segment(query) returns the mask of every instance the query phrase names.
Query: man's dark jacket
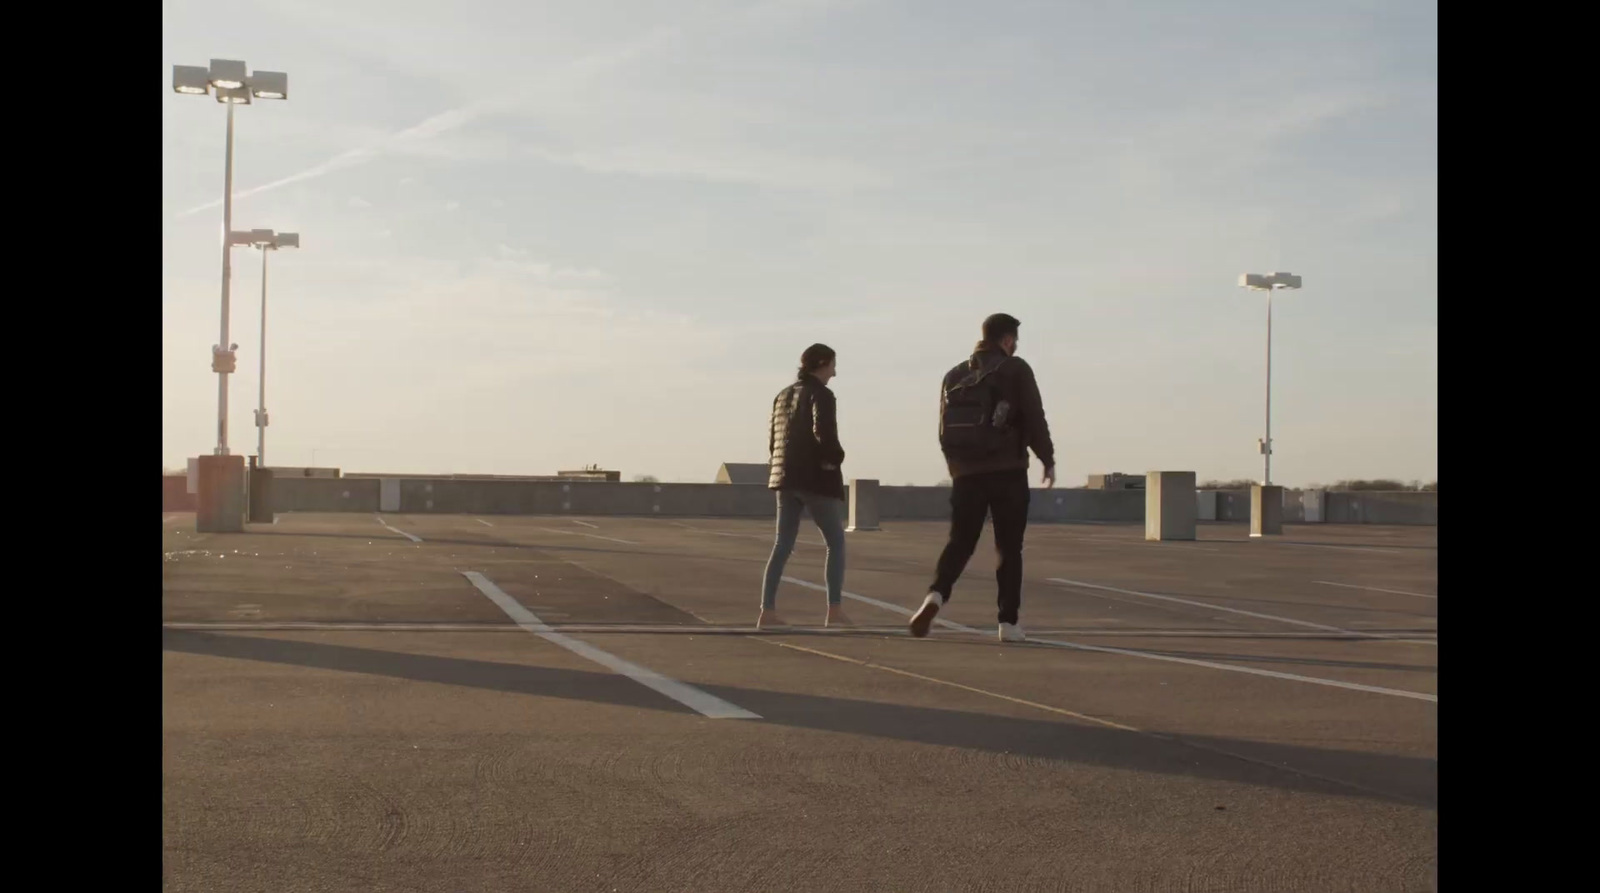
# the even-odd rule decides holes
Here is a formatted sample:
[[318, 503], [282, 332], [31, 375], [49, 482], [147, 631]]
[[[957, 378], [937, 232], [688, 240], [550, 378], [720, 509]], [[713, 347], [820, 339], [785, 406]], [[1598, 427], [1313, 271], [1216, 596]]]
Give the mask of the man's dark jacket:
[[974, 461], [946, 460], [952, 478], [988, 472], [1027, 469], [1029, 465], [1027, 452], [1030, 447], [1046, 468], [1054, 466], [1054, 450], [1035, 374], [1024, 359], [1007, 355], [997, 347], [980, 340], [969, 359], [951, 369], [941, 384], [940, 400], [941, 418], [945, 391], [974, 370], [991, 370], [987, 381], [992, 382], [1002, 398], [1011, 405], [1006, 426], [1011, 429], [1010, 444], [1001, 454], [989, 459]]

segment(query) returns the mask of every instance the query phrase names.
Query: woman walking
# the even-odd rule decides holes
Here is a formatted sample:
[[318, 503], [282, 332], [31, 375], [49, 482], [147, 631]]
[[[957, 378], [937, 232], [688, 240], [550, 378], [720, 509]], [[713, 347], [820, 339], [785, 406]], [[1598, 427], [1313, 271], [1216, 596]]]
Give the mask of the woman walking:
[[769, 489], [776, 491], [777, 515], [775, 543], [765, 571], [758, 629], [785, 625], [775, 612], [777, 589], [798, 533], [802, 508], [808, 509], [827, 546], [825, 569], [827, 604], [824, 626], [847, 625], [841, 606], [845, 559], [843, 462], [845, 454], [838, 437], [835, 398], [827, 383], [836, 375], [836, 352], [824, 344], [813, 344], [802, 353], [796, 381], [781, 391], [773, 401], [769, 431]]

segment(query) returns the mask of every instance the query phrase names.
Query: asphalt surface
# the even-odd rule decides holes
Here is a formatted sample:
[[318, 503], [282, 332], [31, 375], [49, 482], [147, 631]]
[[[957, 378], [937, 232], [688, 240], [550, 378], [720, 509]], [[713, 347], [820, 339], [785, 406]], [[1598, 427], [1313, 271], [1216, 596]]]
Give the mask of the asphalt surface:
[[1141, 525], [1033, 525], [1027, 534], [1022, 645], [996, 641], [992, 544], [987, 535], [929, 639], [910, 639], [904, 621], [922, 601], [945, 525], [899, 521], [849, 536], [845, 609], [855, 626], [823, 630], [822, 541], [807, 521], [778, 600], [787, 629], [754, 631], [770, 523], [711, 519], [287, 514], [237, 535], [196, 534], [192, 515], [163, 515], [164, 889], [175, 891], [1035, 891], [1432, 891], [1437, 811], [1437, 544], [1435, 528], [1289, 526], [1282, 537], [1251, 541], [1244, 525], [1202, 525], [1197, 543], [1144, 543]]

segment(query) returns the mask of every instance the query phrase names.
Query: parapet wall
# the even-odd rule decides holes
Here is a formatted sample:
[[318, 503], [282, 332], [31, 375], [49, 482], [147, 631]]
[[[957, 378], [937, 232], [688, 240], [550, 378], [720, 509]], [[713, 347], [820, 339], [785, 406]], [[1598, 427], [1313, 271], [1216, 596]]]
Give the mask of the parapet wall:
[[[504, 515], [592, 515], [693, 517], [770, 517], [775, 513], [774, 494], [762, 484], [639, 483], [577, 481], [460, 480], [394, 477], [288, 478], [274, 478], [272, 500], [275, 512], [383, 512]], [[1284, 490], [1283, 523], [1437, 525], [1437, 492], [1315, 491]], [[1146, 497], [1144, 490], [1033, 489], [1029, 515], [1031, 523], [1076, 522], [1143, 523]], [[884, 520], [946, 520], [950, 511], [950, 487], [879, 486], [879, 517]], [[1197, 494], [1197, 500], [1215, 499], [1215, 518], [1203, 510], [1200, 517], [1207, 521], [1249, 523], [1249, 491], [1211, 491]], [[163, 476], [163, 512], [195, 510], [182, 476]]]

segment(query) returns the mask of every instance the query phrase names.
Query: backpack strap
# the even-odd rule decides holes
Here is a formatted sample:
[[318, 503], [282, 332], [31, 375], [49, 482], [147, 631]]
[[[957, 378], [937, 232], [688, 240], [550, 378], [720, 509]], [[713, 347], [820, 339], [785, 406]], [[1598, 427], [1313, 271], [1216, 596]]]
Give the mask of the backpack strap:
[[975, 386], [981, 383], [1008, 362], [1012, 357], [1006, 356], [988, 369], [973, 370], [954, 385], [947, 389], [947, 393], [951, 390]]

